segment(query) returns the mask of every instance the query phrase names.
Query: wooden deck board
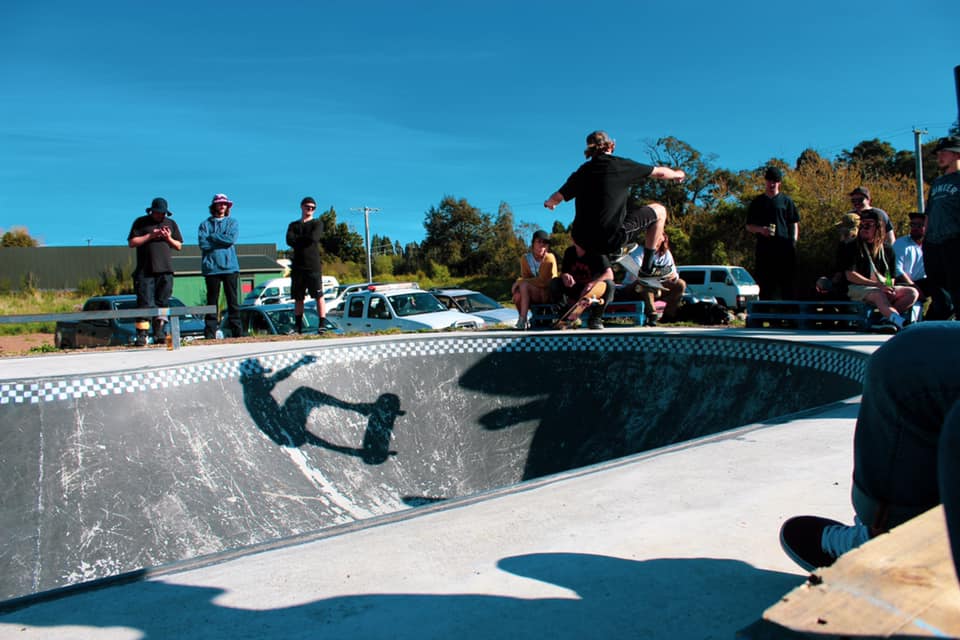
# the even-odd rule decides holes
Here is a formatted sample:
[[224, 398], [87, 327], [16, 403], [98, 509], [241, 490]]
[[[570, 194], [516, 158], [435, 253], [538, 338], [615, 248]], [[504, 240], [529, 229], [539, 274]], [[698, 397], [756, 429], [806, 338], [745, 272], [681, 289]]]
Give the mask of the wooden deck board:
[[775, 637], [777, 628], [784, 632], [783, 637], [960, 637], [960, 589], [950, 553], [942, 507], [937, 507], [843, 556], [831, 567], [816, 570], [811, 580], [790, 592], [763, 614], [764, 623], [744, 630], [740, 637], [752, 638]]

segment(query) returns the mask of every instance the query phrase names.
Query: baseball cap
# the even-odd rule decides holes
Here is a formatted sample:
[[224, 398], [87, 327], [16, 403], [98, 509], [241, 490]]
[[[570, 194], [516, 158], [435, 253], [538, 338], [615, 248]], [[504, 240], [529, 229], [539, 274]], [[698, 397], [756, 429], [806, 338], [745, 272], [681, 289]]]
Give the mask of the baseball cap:
[[949, 151], [957, 153], [960, 153], [960, 136], [948, 136], [938, 140], [935, 151]]
[[779, 168], [771, 166], [766, 168], [764, 175], [764, 179], [768, 181], [775, 182], [782, 182], [783, 178], [783, 173]]
[[551, 242], [550, 236], [546, 231], [542, 230], [538, 230], [533, 233], [531, 245], [533, 241], [540, 240], [548, 244]]
[[855, 196], [861, 196], [867, 199], [870, 199], [870, 193], [868, 188], [864, 186], [859, 186], [852, 191], [848, 195], [852, 197]]

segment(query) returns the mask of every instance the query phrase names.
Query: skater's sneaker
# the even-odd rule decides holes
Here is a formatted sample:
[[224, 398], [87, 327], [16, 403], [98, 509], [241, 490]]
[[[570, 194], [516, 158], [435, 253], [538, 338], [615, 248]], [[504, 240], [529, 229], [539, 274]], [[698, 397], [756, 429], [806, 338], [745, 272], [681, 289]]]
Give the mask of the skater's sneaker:
[[604, 325], [601, 318], [596, 317], [594, 318], [590, 318], [588, 324], [588, 328], [592, 330], [602, 330], [604, 327]]
[[807, 571], [813, 571], [817, 568], [831, 566], [841, 555], [867, 542], [870, 538], [868, 528], [856, 517], [854, 525], [848, 526], [830, 519], [814, 516], [798, 516], [788, 519], [782, 526], [780, 532], [780, 542], [783, 549], [790, 558]]
[[648, 270], [644, 270], [643, 266], [639, 266], [636, 275], [638, 279], [652, 278], [659, 279], [669, 274], [671, 269], [667, 267], [651, 266]]
[[654, 316], [650, 316], [646, 318], [645, 322], [645, 326], [652, 327], [656, 327], [658, 323], [656, 317]]
[[521, 331], [525, 331], [527, 328], [527, 323], [525, 319], [518, 319], [518, 320], [514, 328], [516, 330]]

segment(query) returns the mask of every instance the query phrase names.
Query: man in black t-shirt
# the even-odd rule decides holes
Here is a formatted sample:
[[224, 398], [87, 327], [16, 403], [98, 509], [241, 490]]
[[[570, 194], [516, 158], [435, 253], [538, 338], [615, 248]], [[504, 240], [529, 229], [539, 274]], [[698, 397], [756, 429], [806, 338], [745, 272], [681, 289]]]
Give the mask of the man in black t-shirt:
[[754, 199], [749, 205], [745, 229], [757, 236], [755, 275], [760, 290], [759, 295], [761, 300], [775, 300], [778, 287], [781, 299], [795, 300], [794, 278], [796, 265], [796, 248], [799, 230], [799, 217], [796, 206], [791, 199], [780, 191], [783, 175], [779, 168], [770, 166], [766, 170], [764, 176], [766, 184], [765, 191]]
[[[153, 199], [151, 206], [145, 209], [147, 215], [138, 217], [133, 223], [128, 236], [128, 246], [136, 249], [137, 265], [133, 275], [138, 308], [157, 308], [168, 307], [173, 288], [172, 250], [181, 251], [183, 239], [177, 224], [170, 218], [173, 214], [164, 198], [158, 197]], [[137, 329], [137, 345], [144, 346], [147, 342], [147, 330], [151, 324], [145, 319], [138, 319], [136, 323]], [[155, 317], [153, 324], [154, 340], [159, 343], [164, 339], [166, 320]]]
[[314, 216], [317, 202], [311, 197], [305, 197], [301, 202], [301, 218], [289, 224], [286, 234], [286, 242], [293, 250], [291, 270], [291, 292], [295, 302], [295, 328], [297, 333], [303, 333], [303, 315], [305, 296], [307, 291], [315, 302], [319, 319], [318, 333], [324, 333], [325, 315], [325, 304], [322, 294], [322, 267], [319, 243], [323, 233], [323, 222]]
[[645, 259], [640, 268], [642, 276], [657, 276], [650, 260], [661, 240], [667, 213], [664, 206], [658, 202], [628, 209], [627, 204], [631, 187], [648, 178], [681, 181], [686, 177], [684, 171], [648, 165], [612, 155], [615, 148], [615, 141], [602, 131], [594, 131], [587, 136], [587, 146], [583, 154], [589, 159], [575, 171], [560, 188], [543, 203], [545, 207], [552, 210], [563, 201], [575, 199], [575, 215], [571, 228], [573, 241], [589, 253], [621, 255], [628, 244], [640, 241], [641, 233], [644, 233]]
[[588, 325], [589, 329], [603, 329], [602, 316], [604, 309], [613, 299], [615, 291], [614, 277], [609, 260], [605, 254], [587, 252], [575, 243], [564, 252], [560, 267], [560, 275], [552, 280], [550, 284], [551, 299], [555, 303], [563, 305], [572, 305], [581, 298], [590, 295], [602, 298], [604, 303], [591, 305]]

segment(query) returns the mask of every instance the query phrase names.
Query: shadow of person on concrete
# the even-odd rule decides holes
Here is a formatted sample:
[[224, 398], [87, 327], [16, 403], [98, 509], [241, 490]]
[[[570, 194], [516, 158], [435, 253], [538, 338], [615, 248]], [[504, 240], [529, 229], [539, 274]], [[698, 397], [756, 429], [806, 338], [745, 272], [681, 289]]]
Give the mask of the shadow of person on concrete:
[[[381, 394], [374, 403], [353, 403], [344, 401], [318, 390], [305, 386], [297, 387], [280, 406], [272, 393], [277, 384], [291, 376], [299, 368], [317, 361], [314, 356], [305, 355], [296, 362], [275, 372], [264, 367], [258, 358], [245, 359], [240, 366], [240, 381], [243, 388], [244, 403], [253, 421], [272, 441], [281, 446], [297, 448], [305, 444], [360, 458], [365, 464], [380, 465], [397, 452], [388, 449], [396, 419], [406, 413], [400, 409], [399, 397], [391, 393]], [[369, 418], [361, 446], [353, 447], [333, 443], [309, 431], [306, 427], [310, 412], [318, 406], [329, 406], [355, 412]]]
[[[499, 399], [501, 405], [478, 416], [477, 423], [486, 431], [500, 431], [523, 426], [517, 437], [531, 438], [522, 478], [528, 480], [727, 431], [740, 426], [771, 421], [771, 416], [788, 416], [860, 394], [860, 384], [842, 375], [760, 358], [739, 358], [740, 352], [694, 341], [671, 340], [678, 347], [675, 352], [624, 350], [593, 346], [590, 335], [564, 337], [563, 349], [539, 347], [535, 339], [523, 338], [515, 349], [490, 353], [471, 365], [458, 379], [461, 388]], [[691, 344], [704, 351], [698, 354]]]
[[[638, 560], [582, 553], [535, 553], [503, 558], [496, 565], [505, 574], [483, 576], [483, 593], [363, 593], [310, 600], [311, 592], [330, 592], [322, 568], [303, 567], [285, 572], [283, 586], [271, 591], [265, 576], [253, 575], [220, 588], [176, 585], [177, 576], [91, 591], [0, 615], [0, 636], [6, 630], [32, 637], [29, 630], [75, 625], [94, 629], [81, 637], [95, 637], [95, 630], [126, 628], [140, 632], [143, 639], [284, 638], [290, 640], [317, 638], [473, 639], [510, 637], [524, 639], [549, 637], [553, 640], [616, 637], [649, 639], [729, 638], [761, 617], [763, 611], [805, 580], [802, 576], [760, 569], [737, 560], [705, 558], [669, 558]], [[262, 564], [255, 571], [279, 571], [278, 566]], [[290, 606], [265, 607], [276, 601], [298, 602]], [[223, 580], [241, 573], [236, 567]], [[74, 638], [85, 630], [74, 628]]]

